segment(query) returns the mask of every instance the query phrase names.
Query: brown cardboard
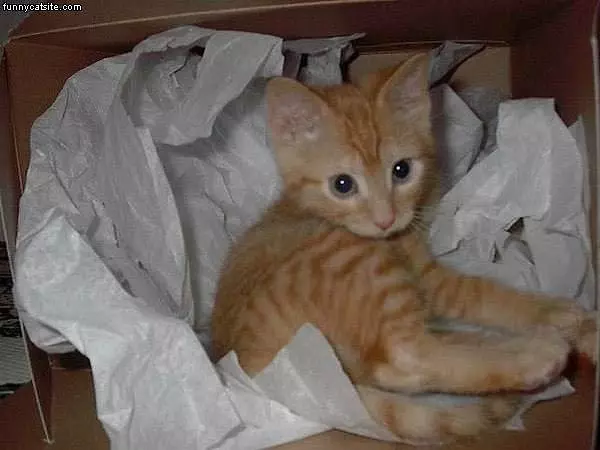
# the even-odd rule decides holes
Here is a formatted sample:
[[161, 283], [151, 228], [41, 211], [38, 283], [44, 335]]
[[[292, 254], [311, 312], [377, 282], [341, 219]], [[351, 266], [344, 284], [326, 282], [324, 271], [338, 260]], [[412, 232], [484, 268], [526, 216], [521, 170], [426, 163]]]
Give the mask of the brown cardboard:
[[[578, 390], [577, 397], [569, 397], [557, 402], [550, 402], [538, 405], [525, 419], [528, 431], [524, 433], [507, 431], [499, 431], [476, 438], [439, 447], [433, 446], [423, 448], [428, 449], [441, 448], [447, 450], [519, 450], [558, 449], [571, 450], [587, 449], [591, 447], [590, 434], [582, 431], [591, 429], [593, 408], [592, 402], [584, 400], [587, 395], [593, 397], [593, 390], [588, 390], [593, 385], [592, 372], [588, 372], [574, 385]], [[312, 437], [300, 442], [277, 447], [283, 450], [334, 449], [357, 450], [370, 449], [381, 450], [393, 449], [400, 450], [416, 449], [410, 446], [378, 442], [336, 431], [332, 431], [324, 434]]]
[[36, 419], [37, 412], [35, 403], [33, 399], [33, 388], [30, 384], [23, 387], [0, 404], [0, 448], [14, 450], [69, 449], [104, 450], [109, 448], [108, 439], [95, 415], [94, 399], [91, 375], [89, 370], [70, 371], [62, 370], [55, 370], [52, 374], [54, 388], [53, 392], [52, 413], [54, 425], [54, 440], [52, 444], [46, 443], [40, 439], [42, 431], [40, 424]]
[[[511, 96], [511, 49], [507, 46], [492, 46], [463, 63], [452, 77], [452, 84], [455, 89], [459, 89], [463, 86], [474, 85], [496, 89], [507, 96]], [[362, 54], [352, 63], [349, 69], [349, 76], [352, 81], [373, 71], [398, 64], [414, 54], [414, 50], [399, 50], [392, 52], [385, 51]]]
[[[5, 49], [9, 83], [11, 87], [9, 91], [11, 111], [14, 127], [14, 136], [20, 179], [23, 184], [25, 178], [29, 157], [29, 132], [34, 120], [44, 112], [52, 103], [69, 76], [89, 65], [103, 58], [114, 55], [108, 52], [92, 51], [62, 47], [44, 46], [37, 44], [22, 43], [17, 40], [8, 44]], [[43, 72], [32, 76], [32, 71], [36, 67], [44, 67]]]
[[[0, 63], [0, 148], [4, 149], [0, 154], [0, 236], [6, 240], [9, 259], [14, 255], [17, 229], [18, 199], [21, 192], [21, 182], [19, 174], [11, 113], [6, 62], [5, 57]], [[49, 440], [48, 425], [51, 421], [50, 415], [51, 399], [50, 401], [51, 389], [48, 359], [44, 352], [33, 345], [26, 336], [26, 345], [28, 356], [32, 369], [32, 383], [36, 386], [35, 392], [35, 402], [36, 408], [29, 419], [39, 423], [41, 432], [37, 436], [39, 440], [42, 436], [45, 440]], [[34, 397], [32, 394], [30, 400], [34, 401]]]
[[[497, 0], [493, 2], [414, 0], [313, 1], [305, 0], [215, 0], [206, 2], [146, 0], [143, 4], [119, 0], [87, 1], [81, 13], [37, 14], [25, 21], [13, 34], [13, 41], [7, 46], [0, 79], [0, 163], [3, 208], [10, 244], [14, 243], [16, 203], [25, 176], [29, 155], [29, 131], [34, 119], [50, 105], [67, 78], [78, 70], [104, 57], [126, 50], [145, 37], [173, 26], [192, 23], [207, 27], [233, 29], [275, 34], [286, 38], [330, 36], [362, 31], [368, 34], [357, 46], [364, 52], [381, 52], [358, 59], [350, 72], [356, 74], [405, 56], [405, 48], [427, 47], [446, 39], [485, 41], [498, 46], [465, 65], [457, 75], [458, 83], [484, 82], [516, 96], [555, 96], [564, 119], [570, 121], [579, 113], [583, 114], [588, 128], [592, 186], [596, 186], [595, 111], [592, 54], [590, 44], [595, 0]], [[589, 367], [579, 370], [575, 385], [579, 392], [573, 396], [538, 406], [526, 416], [527, 433], [499, 432], [465, 444], [451, 445], [449, 449], [583, 449], [591, 447], [593, 410], [597, 398], [593, 370]], [[90, 372], [52, 369], [44, 353], [30, 346], [39, 403], [53, 432], [54, 448], [107, 449], [108, 442], [95, 416]], [[0, 405], [0, 448], [45, 449], [43, 430], [36, 408], [33, 386], [29, 385]], [[280, 448], [390, 448], [394, 446], [336, 432], [331, 432]], [[599, 212], [594, 199], [593, 218]]]
[[[580, 113], [584, 116], [588, 144], [591, 149], [595, 148], [595, 126], [594, 122], [595, 112], [594, 85], [591, 46], [581, 44], [589, 42], [592, 32], [595, 4], [591, 2], [579, 1], [565, 14], [559, 15], [535, 28], [524, 32], [513, 47], [512, 56], [512, 63], [517, 70], [512, 71], [513, 94], [517, 97], [552, 97], [556, 98], [559, 111], [564, 120], [569, 123], [575, 120]], [[598, 186], [598, 176], [596, 168], [598, 163], [596, 151], [590, 151], [589, 157], [590, 169], [589, 173], [591, 186]], [[591, 215], [591, 223], [592, 241], [597, 243], [599, 237], [597, 233], [597, 215]], [[597, 205], [597, 192], [592, 189], [592, 203]]]
[[[40, 438], [42, 430], [37, 420], [32, 388], [29, 384], [0, 404], [0, 448], [14, 450], [39, 450], [43, 449], [78, 450], [108, 450], [109, 444], [100, 423], [96, 420], [91, 375], [88, 370], [69, 371], [65, 370], [53, 370], [54, 395], [53, 399], [54, 445], [45, 444]], [[494, 433], [462, 443], [441, 447], [448, 450], [535, 450], [539, 449], [576, 450], [590, 448], [590, 435], [586, 431], [592, 425], [593, 372], [588, 368], [574, 382], [577, 393], [558, 402], [550, 402], [539, 405], [524, 418], [529, 431], [524, 433], [503, 431]], [[348, 450], [385, 449], [409, 450], [414, 448], [375, 441], [336, 431], [332, 431], [309, 438], [301, 442], [292, 443], [277, 447], [283, 450], [338, 449]]]
[[[2, 205], [0, 208], [2, 219], [0, 223], [0, 230], [2, 230], [7, 242], [13, 244], [16, 238], [17, 208], [17, 201], [19, 193], [18, 186], [17, 166], [12, 131], [12, 126], [10, 114], [8, 91], [8, 82], [5, 64], [0, 60], [0, 147], [8, 150], [0, 153], [0, 190], [1, 194], [0, 199]], [[10, 244], [8, 250], [10, 254], [14, 254], [14, 249]]]
[[[10, 107], [3, 110], [10, 113], [11, 146], [14, 150], [5, 169], [12, 168], [10, 178], [12, 182], [12, 190], [7, 198], [11, 203], [5, 210], [11, 214], [7, 222], [14, 227], [16, 223], [16, 198], [23, 188], [29, 157], [29, 131], [34, 120], [49, 107], [69, 76], [90, 64], [111, 54], [70, 49], [62, 47], [55, 48], [33, 44], [22, 44], [14, 42], [6, 45], [4, 62], [6, 66], [7, 77], [10, 88], [3, 92]], [[53, 438], [52, 403], [52, 381], [48, 356], [27, 339], [27, 347], [32, 368], [35, 398], [39, 409], [40, 423], [43, 433], [41, 437], [50, 442]], [[44, 76], [31, 77], [32, 67], [44, 67]], [[16, 237], [13, 230], [9, 237], [9, 250]]]
[[496, 0], [492, 2], [474, 2], [470, 0], [457, 0], [450, 2], [440, 2], [435, 0], [405, 1], [383, 0], [322, 0], [318, 1], [252, 0], [223, 0], [204, 2], [185, 0], [167, 3], [156, 0], [144, 2], [141, 8], [137, 4], [113, 0], [97, 2], [83, 0], [84, 13], [47, 13], [42, 17], [32, 17], [16, 31], [14, 35], [33, 42], [61, 45], [65, 41], [72, 47], [121, 51], [150, 34], [184, 23], [194, 23], [211, 28], [223, 28], [272, 34], [287, 38], [299, 38], [308, 36], [306, 24], [310, 24], [310, 35], [322, 37], [363, 31], [367, 33], [362, 45], [381, 48], [407, 42], [440, 41], [446, 39], [479, 40], [502, 42], [512, 41], [524, 29], [535, 25], [570, 5], [571, 0]]

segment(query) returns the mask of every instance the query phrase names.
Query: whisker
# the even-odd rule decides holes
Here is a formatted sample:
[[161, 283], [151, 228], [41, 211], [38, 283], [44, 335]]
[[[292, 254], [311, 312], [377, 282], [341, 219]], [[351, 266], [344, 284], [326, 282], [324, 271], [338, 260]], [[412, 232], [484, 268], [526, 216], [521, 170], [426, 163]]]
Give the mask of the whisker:
[[423, 205], [418, 208], [418, 211], [422, 211], [426, 212], [435, 211], [439, 208], [438, 205]]
[[429, 231], [429, 226], [425, 223], [417, 216], [415, 216], [415, 217], [411, 223], [411, 225], [412, 229], [422, 233], [426, 235]]

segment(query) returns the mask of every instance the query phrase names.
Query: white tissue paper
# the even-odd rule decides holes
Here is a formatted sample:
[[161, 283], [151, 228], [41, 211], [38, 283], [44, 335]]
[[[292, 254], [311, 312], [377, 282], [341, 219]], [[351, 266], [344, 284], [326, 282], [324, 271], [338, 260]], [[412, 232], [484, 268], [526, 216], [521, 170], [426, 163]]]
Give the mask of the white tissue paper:
[[553, 100], [541, 99], [506, 101], [500, 105], [498, 120], [497, 148], [477, 164], [443, 197], [430, 231], [432, 253], [447, 263], [469, 273], [493, 277], [514, 287], [545, 292], [553, 295], [576, 299], [586, 309], [594, 309], [594, 282], [591, 261], [591, 247], [584, 204], [584, 179], [583, 150], [579, 150], [576, 139], [555, 112]]
[[454, 73], [460, 66], [464, 62], [484, 49], [486, 45], [480, 44], [466, 44], [449, 41], [447, 41], [430, 52], [431, 57], [429, 79], [431, 88], [439, 84], [448, 82]]
[[[53, 105], [35, 122], [31, 136], [31, 160], [21, 207], [16, 265], [16, 297], [32, 341], [49, 352], [63, 352], [75, 348], [91, 359], [98, 415], [109, 435], [112, 449], [260, 449], [335, 428], [392, 441], [394, 437], [371, 420], [326, 340], [315, 328], [307, 324], [263, 372], [251, 380], [241, 369], [233, 352], [214, 365], [201, 343], [208, 344], [207, 329], [219, 267], [232, 241], [254, 222], [279, 192], [279, 179], [266, 141], [261, 79], [282, 73], [282, 40], [271, 36], [183, 27], [150, 37], [128, 54], [100, 61], [71, 77]], [[458, 251], [503, 268], [510, 257], [542, 281], [554, 275], [555, 268], [544, 261], [545, 242], [562, 253], [581, 237], [583, 251], [588, 243], [581, 205], [581, 173], [576, 173], [580, 155], [568, 166], [574, 144], [549, 110], [549, 102], [503, 103], [498, 134], [498, 148], [467, 173], [463, 163], [443, 203], [442, 211], [459, 211], [459, 216], [443, 215], [434, 223], [432, 238], [436, 252], [450, 258]], [[545, 162], [537, 173], [558, 175], [553, 157], [564, 162], [562, 175], [577, 180], [573, 189], [558, 193], [547, 181], [538, 192], [548, 196], [528, 218], [521, 237], [512, 237], [506, 227], [527, 212], [525, 203], [515, 211], [498, 201], [507, 198], [502, 189], [487, 189], [489, 205], [482, 190], [472, 203], [458, 195], [474, 186], [479, 171], [488, 171], [486, 181], [511, 176], [502, 171], [514, 168], [502, 159], [514, 153], [526, 159], [508, 133], [511, 112], [547, 131], [538, 152]], [[446, 45], [458, 57], [443, 70], [438, 68], [435, 57], [449, 52], [435, 52], [431, 72], [440, 80], [474, 48]], [[351, 39], [342, 38], [316, 44], [341, 56]], [[497, 246], [505, 264], [489, 259]], [[590, 276], [570, 273], [588, 287]], [[571, 201], [557, 205], [551, 199], [560, 196]], [[532, 182], [532, 177], [515, 175], [520, 182]], [[459, 144], [447, 144], [445, 148], [459, 149]], [[471, 115], [468, 121], [481, 128]], [[572, 284], [560, 289], [571, 292]]]
[[[319, 39], [303, 39], [285, 42], [283, 48], [286, 55], [286, 66], [284, 66], [284, 75], [293, 77], [304, 83], [315, 85], [325, 85], [338, 84], [343, 81], [342, 65], [354, 55], [354, 50], [351, 44], [354, 40], [364, 37], [364, 33], [358, 33], [348, 36]], [[306, 59], [305, 64], [301, 65], [303, 55]]]
[[445, 83], [431, 89], [432, 115], [432, 125], [438, 149], [438, 162], [441, 173], [441, 186], [442, 192], [446, 192], [460, 180], [471, 167], [479, 152], [484, 133], [484, 124], [450, 86]]

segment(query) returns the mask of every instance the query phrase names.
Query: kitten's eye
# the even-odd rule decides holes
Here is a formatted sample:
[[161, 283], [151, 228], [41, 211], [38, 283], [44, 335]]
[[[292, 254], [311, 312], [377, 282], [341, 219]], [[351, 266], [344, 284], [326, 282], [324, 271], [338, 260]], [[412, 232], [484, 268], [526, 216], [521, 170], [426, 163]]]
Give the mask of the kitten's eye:
[[411, 163], [410, 159], [403, 159], [396, 162], [393, 167], [392, 172], [392, 178], [394, 183], [403, 183], [407, 181], [409, 177], [411, 170]]
[[340, 174], [335, 176], [330, 179], [330, 188], [333, 193], [339, 197], [348, 197], [355, 194], [357, 191], [357, 184], [353, 177], [347, 174]]

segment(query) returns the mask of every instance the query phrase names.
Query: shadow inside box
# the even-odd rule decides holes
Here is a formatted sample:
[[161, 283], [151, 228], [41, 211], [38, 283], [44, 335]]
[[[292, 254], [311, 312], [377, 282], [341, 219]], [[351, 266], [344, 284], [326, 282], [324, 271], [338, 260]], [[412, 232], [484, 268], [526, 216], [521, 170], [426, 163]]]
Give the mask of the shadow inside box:
[[21, 337], [21, 331], [17, 311], [14, 305], [12, 289], [13, 285], [10, 273], [6, 274], [0, 273], [0, 337], [14, 338]]
[[49, 355], [50, 362], [50, 366], [54, 369], [71, 370], [91, 370], [91, 365], [89, 359], [84, 355], [77, 351], [73, 351], [68, 353], [60, 354]]
[[[13, 293], [13, 284], [7, 250], [5, 243], [0, 241], [0, 338], [22, 338], [22, 334], [17, 311], [14, 304]], [[90, 363], [87, 357], [78, 352], [71, 352], [66, 354], [54, 355], [50, 355], [49, 358], [51, 367], [61, 369], [71, 370], [90, 369]], [[4, 392], [9, 393], [17, 388], [20, 384], [9, 383], [9, 384], [0, 385], [0, 398], [4, 397]]]
[[14, 304], [13, 293], [13, 284], [6, 246], [4, 242], [0, 242], [0, 400], [5, 398], [12, 394], [19, 388], [28, 382], [30, 378], [28, 365], [18, 314]]

